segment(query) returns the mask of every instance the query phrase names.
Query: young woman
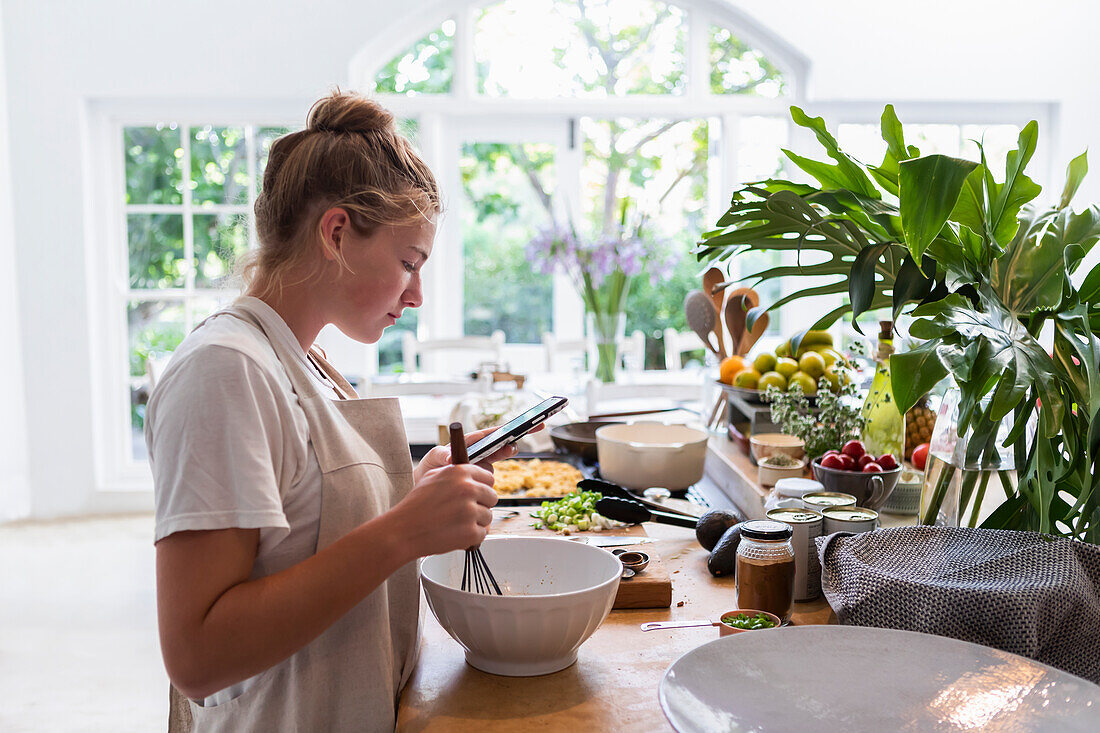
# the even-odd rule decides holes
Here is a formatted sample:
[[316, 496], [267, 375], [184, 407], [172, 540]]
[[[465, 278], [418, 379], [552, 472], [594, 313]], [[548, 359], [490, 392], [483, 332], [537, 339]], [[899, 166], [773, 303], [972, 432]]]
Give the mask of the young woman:
[[[174, 689], [170, 729], [205, 731], [332, 731], [393, 730], [397, 698], [416, 661], [420, 602], [416, 558], [476, 545], [485, 537], [496, 499], [490, 462], [513, 454], [508, 447], [479, 465], [451, 466], [449, 449], [436, 447], [413, 469], [398, 405], [394, 399], [358, 399], [350, 386], [311, 345], [329, 322], [357, 341], [372, 343], [409, 308], [422, 304], [421, 270], [432, 249], [441, 196], [431, 172], [394, 127], [394, 117], [368, 99], [337, 92], [313, 105], [304, 129], [274, 142], [255, 209], [260, 246], [245, 266], [246, 295], [202, 323], [176, 351], [148, 404], [146, 431], [155, 483], [158, 616], [163, 657]], [[470, 443], [489, 431], [468, 435]]]

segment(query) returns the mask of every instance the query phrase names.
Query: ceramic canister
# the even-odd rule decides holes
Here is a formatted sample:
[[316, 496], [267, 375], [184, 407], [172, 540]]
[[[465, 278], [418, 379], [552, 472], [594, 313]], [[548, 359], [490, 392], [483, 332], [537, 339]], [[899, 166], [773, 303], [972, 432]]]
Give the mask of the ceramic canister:
[[790, 525], [793, 533], [791, 540], [795, 555], [794, 601], [806, 601], [815, 599], [821, 595], [820, 574], [820, 566], [814, 538], [821, 536], [823, 532], [823, 516], [817, 511], [793, 508], [778, 508], [767, 512], [767, 518]]
[[855, 506], [856, 502], [856, 497], [850, 494], [838, 492], [819, 491], [805, 494], [802, 498], [803, 507], [809, 509], [821, 512], [826, 507], [846, 506]]
[[862, 533], [875, 530], [878, 525], [878, 512], [869, 509], [851, 506], [835, 506], [822, 509], [824, 519], [824, 534], [828, 535], [838, 532]]

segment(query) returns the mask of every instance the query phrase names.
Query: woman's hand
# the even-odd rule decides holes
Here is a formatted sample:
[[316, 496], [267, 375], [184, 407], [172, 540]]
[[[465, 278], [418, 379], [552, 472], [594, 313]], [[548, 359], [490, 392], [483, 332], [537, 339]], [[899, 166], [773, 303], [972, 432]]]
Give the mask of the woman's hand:
[[421, 557], [479, 545], [484, 538], [492, 521], [491, 509], [499, 500], [493, 486], [493, 473], [478, 464], [445, 465], [425, 471], [408, 495], [386, 515], [393, 522], [407, 550], [406, 555]]
[[[449, 446], [438, 446], [433, 448], [423, 457], [414, 471], [414, 482], [418, 482], [426, 472], [438, 468], [451, 464], [451, 452]], [[491, 472], [493, 462], [508, 459], [515, 455], [517, 451], [514, 445], [506, 445], [476, 464]], [[472, 432], [465, 436], [467, 448], [498, 428], [492, 427]], [[544, 427], [541, 423], [530, 432], [537, 432]]]

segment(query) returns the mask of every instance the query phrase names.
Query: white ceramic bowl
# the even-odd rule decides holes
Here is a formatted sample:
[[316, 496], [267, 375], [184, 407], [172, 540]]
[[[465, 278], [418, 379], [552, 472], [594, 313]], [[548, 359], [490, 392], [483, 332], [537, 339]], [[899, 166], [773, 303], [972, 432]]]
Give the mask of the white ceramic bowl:
[[604, 479], [630, 489], [643, 490], [648, 487], [660, 486], [675, 491], [686, 489], [701, 479], [703, 474], [708, 436], [706, 431], [685, 425], [654, 422], [637, 422], [629, 424], [611, 425], [597, 429], [596, 435], [600, 474]]
[[613, 604], [623, 569], [620, 560], [607, 550], [558, 538], [514, 537], [490, 537], [480, 548], [504, 595], [484, 595], [460, 590], [466, 552], [458, 551], [425, 558], [421, 563], [421, 578], [428, 604], [442, 627], [466, 650], [466, 662], [483, 671], [506, 676], [533, 676], [553, 673], [575, 663], [578, 649], [608, 615]]
[[795, 465], [791, 466], [780, 466], [772, 465], [764, 460], [758, 465], [758, 481], [762, 486], [769, 487], [774, 486], [780, 479], [789, 478], [798, 478], [802, 476], [807, 463], [804, 459], [798, 459]]
[[778, 454], [784, 454], [796, 459], [801, 459], [805, 456], [804, 441], [798, 437], [779, 433], [763, 433], [750, 436], [749, 441], [753, 458], [758, 462], [766, 457]]

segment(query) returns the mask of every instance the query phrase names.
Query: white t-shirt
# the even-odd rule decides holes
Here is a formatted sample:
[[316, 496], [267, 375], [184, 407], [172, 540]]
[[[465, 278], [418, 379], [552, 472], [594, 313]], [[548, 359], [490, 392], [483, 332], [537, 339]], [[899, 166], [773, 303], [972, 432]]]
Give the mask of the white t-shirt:
[[[146, 413], [145, 432], [155, 484], [155, 541], [182, 530], [259, 528], [260, 538], [252, 579], [274, 574], [314, 554], [321, 509], [321, 472], [310, 439], [306, 418], [286, 373], [267, 338], [255, 325], [225, 313], [211, 319], [187, 337], [174, 354], [150, 398]], [[303, 362], [309, 363], [291, 330], [276, 312], [257, 298], [247, 298], [273, 339], [281, 339], [286, 353], [301, 353]], [[247, 687], [248, 680], [206, 699], [206, 705], [218, 704], [238, 695]], [[336, 394], [308, 364], [319, 385], [336, 399]]]

